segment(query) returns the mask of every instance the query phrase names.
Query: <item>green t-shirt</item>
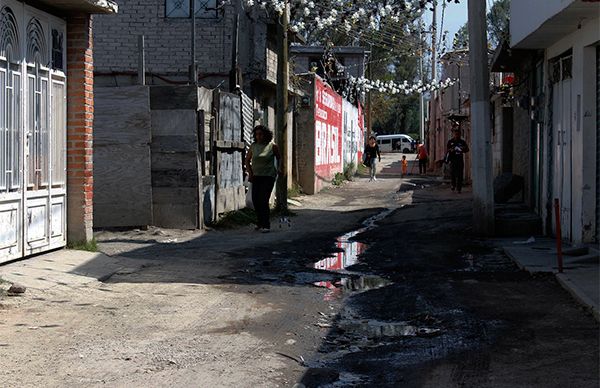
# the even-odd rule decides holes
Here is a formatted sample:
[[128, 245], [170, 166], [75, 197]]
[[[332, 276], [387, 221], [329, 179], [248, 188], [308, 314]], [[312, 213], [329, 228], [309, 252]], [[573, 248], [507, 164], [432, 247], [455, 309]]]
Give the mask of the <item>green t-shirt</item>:
[[255, 142], [250, 147], [252, 154], [251, 166], [252, 166], [253, 175], [258, 176], [264, 176], [277, 177], [277, 170], [275, 164], [275, 156], [273, 149], [274, 144], [271, 142], [267, 144], [262, 144]]

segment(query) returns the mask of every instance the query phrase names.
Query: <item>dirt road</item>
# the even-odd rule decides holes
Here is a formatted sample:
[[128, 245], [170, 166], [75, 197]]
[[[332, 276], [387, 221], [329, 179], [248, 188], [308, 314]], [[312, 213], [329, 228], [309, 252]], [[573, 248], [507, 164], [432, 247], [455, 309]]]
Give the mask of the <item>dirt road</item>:
[[[150, 387], [178, 386], [191, 387], [234, 386], [238, 387], [309, 386], [457, 386], [497, 387], [518, 386], [598, 386], [598, 325], [550, 278], [533, 278], [520, 271], [488, 243], [470, 237], [470, 194], [452, 195], [448, 187], [433, 179], [399, 179], [397, 156], [385, 156], [383, 174], [376, 183], [361, 179], [312, 197], [303, 197], [290, 226], [276, 223], [272, 234], [257, 234], [249, 227], [226, 231], [194, 232], [156, 230], [98, 234], [101, 250], [110, 256], [72, 269], [68, 283], [57, 280], [52, 287], [31, 287], [23, 298], [0, 301], [6, 307], [0, 311], [0, 382], [8, 387], [71, 386]], [[40, 271], [59, 264], [43, 262], [43, 256], [36, 258]], [[10, 266], [0, 270], [4, 274], [19, 273]], [[119, 270], [106, 271], [117, 260]], [[78, 275], [91, 281], [73, 282]]]

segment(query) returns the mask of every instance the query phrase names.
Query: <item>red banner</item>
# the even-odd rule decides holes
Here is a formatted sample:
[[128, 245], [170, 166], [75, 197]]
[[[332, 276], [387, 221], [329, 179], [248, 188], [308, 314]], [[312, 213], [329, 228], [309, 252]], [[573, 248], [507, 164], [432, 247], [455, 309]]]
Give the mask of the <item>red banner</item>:
[[342, 142], [343, 144], [342, 129], [342, 97], [318, 78], [315, 78], [315, 171], [317, 175], [323, 179], [331, 179], [335, 173], [343, 171]]

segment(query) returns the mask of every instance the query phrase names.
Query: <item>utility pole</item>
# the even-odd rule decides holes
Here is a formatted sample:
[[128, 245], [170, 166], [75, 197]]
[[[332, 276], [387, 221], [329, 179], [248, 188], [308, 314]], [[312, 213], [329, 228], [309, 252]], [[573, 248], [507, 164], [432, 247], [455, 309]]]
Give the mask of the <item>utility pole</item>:
[[289, 5], [286, 0], [286, 4], [277, 26], [278, 31], [277, 40], [278, 59], [277, 64], [276, 119], [277, 129], [277, 143], [279, 147], [282, 159], [281, 164], [283, 173], [277, 177], [276, 189], [276, 202], [277, 208], [281, 211], [287, 211], [287, 163], [288, 149], [287, 145], [288, 135], [288, 130], [287, 126], [288, 120], [288, 84], [289, 80], [288, 43]]
[[[431, 94], [430, 109], [430, 123], [429, 130], [430, 142], [433, 144], [429, 144], [432, 163], [434, 165], [438, 157], [436, 153], [437, 149], [437, 121], [438, 111], [438, 104], [436, 104], [436, 99], [438, 96], [438, 91], [433, 91]], [[433, 7], [431, 38], [431, 62], [432, 82], [437, 81], [437, 5], [437, 0], [434, 0], [432, 5]]]
[[[367, 126], [366, 130], [367, 134], [366, 135], [366, 139], [369, 139], [372, 135], [372, 90], [367, 91], [367, 112], [366, 116]], [[369, 62], [367, 71], [368, 73], [368, 79], [372, 79], [371, 63], [370, 64]]]
[[[419, 19], [419, 76], [422, 82], [425, 83], [424, 66], [424, 53], [423, 46], [422, 29], [423, 25], [421, 19]], [[420, 128], [419, 135], [421, 144], [425, 144], [425, 128], [424, 105], [424, 92], [421, 92], [419, 96]]]
[[196, 85], [198, 80], [197, 76], [196, 55], [196, 22], [195, 17], [196, 9], [194, 0], [190, 1], [191, 27], [191, 53], [189, 73], [190, 83], [192, 85]]
[[469, 53], [471, 106], [472, 173], [473, 179], [473, 227], [475, 233], [486, 236], [490, 236], [494, 234], [495, 219], [494, 214], [493, 187], [491, 141], [490, 105], [489, 92], [489, 77], [486, 24], [486, 2], [479, 0], [468, 0]]

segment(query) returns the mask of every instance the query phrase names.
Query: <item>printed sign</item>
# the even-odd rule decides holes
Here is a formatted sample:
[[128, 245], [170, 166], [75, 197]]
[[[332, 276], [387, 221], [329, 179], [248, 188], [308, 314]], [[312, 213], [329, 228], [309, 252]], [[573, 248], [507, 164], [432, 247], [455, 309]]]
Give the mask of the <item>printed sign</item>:
[[323, 179], [330, 179], [335, 173], [343, 171], [342, 150], [343, 143], [342, 130], [342, 97], [316, 77], [315, 82], [315, 171], [317, 175]]

